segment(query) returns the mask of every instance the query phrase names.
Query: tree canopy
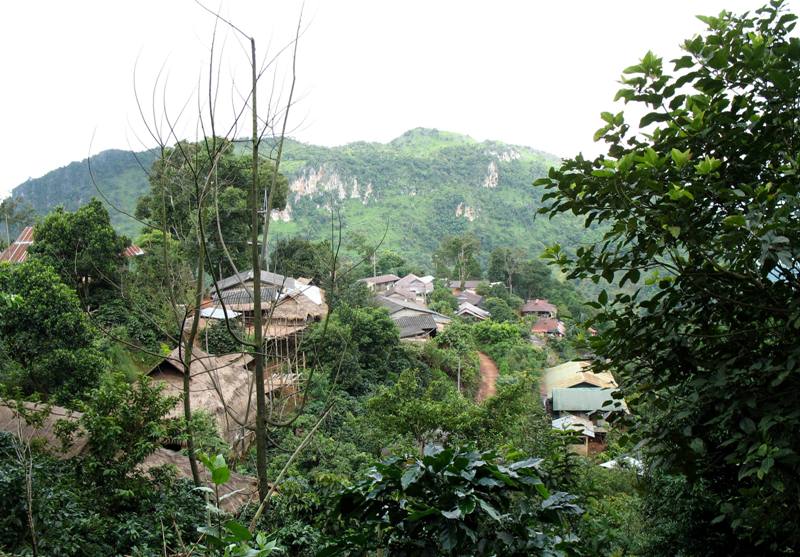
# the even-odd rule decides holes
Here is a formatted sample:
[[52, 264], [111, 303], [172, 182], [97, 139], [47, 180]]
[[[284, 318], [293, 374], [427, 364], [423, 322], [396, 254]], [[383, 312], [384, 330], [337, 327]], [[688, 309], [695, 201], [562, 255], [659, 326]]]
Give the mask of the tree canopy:
[[[723, 551], [731, 555], [780, 552], [799, 546], [796, 494], [800, 486], [800, 414], [792, 394], [800, 387], [798, 334], [800, 327], [800, 201], [797, 175], [800, 164], [800, 41], [791, 35], [796, 19], [778, 0], [752, 14], [703, 17], [707, 31], [683, 43], [684, 54], [667, 65], [651, 52], [624, 72], [623, 85], [616, 97], [645, 111], [636, 134], [622, 112], [601, 114], [605, 124], [595, 136], [607, 144], [608, 153], [590, 161], [579, 155], [537, 182], [546, 187], [547, 215], [570, 212], [607, 227], [603, 242], [578, 248], [573, 258], [555, 246], [549, 254], [572, 277], [616, 286], [635, 285], [633, 293], [601, 291], [595, 304], [603, 332], [592, 345], [621, 377], [623, 391], [638, 420], [635, 432], [646, 444], [656, 468], [673, 476], [667, 501], [693, 499], [692, 531], [673, 531], [671, 554], [704, 535], [708, 552]], [[668, 502], [655, 514], [673, 512]]]
[[[225, 253], [226, 249], [237, 268], [248, 268], [249, 220], [247, 216], [248, 192], [252, 174], [252, 162], [246, 155], [238, 153], [233, 143], [216, 137], [213, 148], [208, 148], [213, 138], [198, 143], [180, 142], [170, 148], [154, 162], [150, 177], [150, 192], [137, 201], [136, 216], [167, 232], [180, 243], [187, 256], [193, 259], [196, 254], [199, 236], [197, 210], [201, 213], [207, 256], [214, 275], [229, 276], [233, 271]], [[260, 160], [258, 200], [266, 199], [274, 167], [269, 160]], [[286, 204], [288, 185], [284, 176], [279, 174], [270, 209], [283, 209]]]
[[477, 259], [480, 249], [480, 241], [472, 232], [459, 236], [448, 236], [442, 239], [438, 248], [433, 255], [433, 261], [438, 275], [453, 278], [462, 283], [466, 280], [480, 278], [482, 273]]
[[57, 208], [46, 216], [34, 229], [34, 242], [29, 249], [30, 254], [46, 263], [57, 271], [64, 282], [70, 285], [77, 291], [84, 303], [90, 303], [93, 296], [103, 289], [116, 287], [125, 259], [122, 252], [129, 243], [127, 239], [117, 234], [111, 224], [108, 212], [99, 199], [93, 198], [89, 203], [72, 212], [65, 211], [62, 207]]
[[42, 262], [33, 259], [21, 264], [0, 264], [0, 291], [12, 300], [0, 307], [0, 349], [4, 352], [2, 378], [5, 385], [19, 387], [26, 396], [35, 393], [55, 396], [56, 400], [63, 403], [82, 396], [97, 383], [105, 364], [94, 344], [95, 337], [87, 316], [82, 310], [76, 294], [70, 287], [63, 283], [56, 272]]

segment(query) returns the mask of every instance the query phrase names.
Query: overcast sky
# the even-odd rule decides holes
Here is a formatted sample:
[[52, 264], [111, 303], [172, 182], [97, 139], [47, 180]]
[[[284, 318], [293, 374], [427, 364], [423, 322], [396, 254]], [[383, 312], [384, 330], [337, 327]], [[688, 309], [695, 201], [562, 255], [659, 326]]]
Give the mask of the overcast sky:
[[[744, 0], [598, 1], [343, 1], [306, 1], [304, 27], [297, 60], [297, 103], [290, 122], [295, 138], [321, 145], [338, 145], [359, 140], [387, 142], [410, 128], [423, 126], [464, 133], [479, 140], [492, 139], [535, 147], [561, 156], [598, 152], [591, 135], [600, 125], [599, 112], [616, 108], [612, 102], [622, 68], [635, 63], [649, 49], [669, 60], [677, 55], [680, 42], [703, 29], [695, 14], [717, 14], [723, 7], [736, 12], [756, 9], [763, 1]], [[3, 79], [0, 88], [0, 197], [23, 181], [108, 148], [139, 149], [152, 145], [144, 133], [133, 95], [133, 73], [147, 105], [160, 67], [165, 67], [167, 107], [174, 113], [195, 90], [207, 67], [213, 19], [191, 0], [87, 1], [28, 0], [7, 5], [0, 20], [0, 59]], [[216, 6], [258, 41], [259, 53], [274, 52], [290, 38], [300, 10], [300, 1], [224, 0]], [[245, 52], [233, 33], [222, 33], [218, 41], [224, 44], [220, 97], [227, 107], [238, 92], [229, 85], [231, 79], [244, 88]], [[184, 114], [182, 135], [195, 136], [192, 110]], [[278, 90], [288, 77], [288, 65], [278, 65]]]

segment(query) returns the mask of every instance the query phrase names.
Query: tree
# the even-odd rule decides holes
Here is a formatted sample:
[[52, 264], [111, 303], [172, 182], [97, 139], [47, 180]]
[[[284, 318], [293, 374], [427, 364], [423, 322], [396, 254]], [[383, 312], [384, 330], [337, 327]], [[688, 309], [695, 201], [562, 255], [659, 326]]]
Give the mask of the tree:
[[480, 250], [480, 241], [473, 233], [468, 233], [461, 236], [449, 236], [442, 239], [439, 247], [433, 255], [434, 264], [437, 269], [437, 274], [445, 274], [451, 277], [457, 278], [463, 287], [464, 281], [470, 278], [481, 278], [480, 266], [476, 258]]
[[89, 395], [88, 400], [80, 405], [82, 412], [79, 422], [89, 439], [87, 453], [81, 457], [87, 474], [84, 479], [89, 483], [118, 487], [131, 475], [142, 461], [160, 447], [166, 432], [165, 416], [174, 406], [178, 399], [160, 396], [163, 386], [151, 383], [147, 376], [140, 376], [134, 384], [128, 383], [123, 377], [113, 375]]
[[483, 303], [484, 308], [491, 313], [492, 320], [499, 322], [517, 322], [518, 316], [504, 299], [496, 297], [488, 297]]
[[433, 441], [439, 436], [463, 433], [471, 427], [478, 416], [478, 409], [463, 397], [454, 387], [449, 379], [442, 377], [434, 380], [425, 385], [417, 370], [407, 369], [401, 373], [395, 385], [383, 388], [367, 402], [367, 407], [376, 426], [388, 435], [396, 434], [409, 435], [421, 452], [426, 443]]
[[402, 256], [393, 250], [380, 250], [377, 262], [377, 274], [388, 274], [392, 273], [399, 276], [403, 276], [411, 272], [408, 264]]
[[[205, 344], [206, 352], [210, 354], [229, 354], [241, 352], [246, 348], [240, 343], [239, 339], [244, 337], [244, 328], [239, 321], [228, 324], [221, 320], [208, 324], [203, 332], [203, 339]], [[233, 333], [229, 332], [229, 326]]]
[[513, 293], [513, 286], [524, 256], [523, 250], [502, 247], [498, 247], [493, 250], [490, 255], [489, 266], [487, 272], [487, 278], [491, 281], [496, 281], [503, 282], [508, 288], [509, 292]]
[[493, 452], [482, 452], [430, 446], [421, 457], [395, 457], [378, 464], [353, 486], [341, 493], [332, 514], [337, 523], [343, 519], [348, 529], [319, 555], [357, 554], [387, 551], [391, 555], [558, 555], [571, 544], [564, 541], [570, 529], [568, 517], [583, 512], [574, 502], [575, 497], [563, 492], [550, 493], [540, 478], [541, 458], [506, 462]]
[[302, 350], [307, 353], [312, 364], [327, 370], [332, 379], [336, 381], [342, 389], [351, 393], [360, 394], [365, 392], [373, 385], [384, 381], [393, 368], [400, 345], [397, 328], [385, 309], [367, 306], [363, 307], [351, 307], [341, 303], [323, 322], [316, 325], [303, 337]]
[[517, 294], [526, 299], [548, 297], [557, 284], [550, 270], [545, 262], [540, 260], [532, 259], [520, 262], [516, 269], [516, 273], [514, 277], [514, 283], [516, 286]]
[[36, 216], [35, 211], [30, 203], [26, 202], [22, 197], [8, 197], [0, 202], [0, 224], [4, 233], [2, 237], [5, 241], [5, 245], [9, 245], [24, 227], [33, 224]]
[[451, 290], [440, 280], [435, 280], [433, 290], [429, 298], [430, 305], [438, 304], [441, 307], [446, 309], [445, 313], [450, 314], [458, 309], [458, 299], [453, 295]]
[[[800, 488], [800, 415], [790, 394], [800, 388], [798, 331], [800, 327], [800, 194], [797, 178], [800, 147], [800, 41], [790, 35], [797, 18], [777, 0], [753, 14], [701, 17], [709, 29], [683, 44], [684, 55], [673, 61], [673, 74], [652, 52], [624, 71], [623, 87], [616, 96], [646, 111], [638, 125], [647, 133], [633, 134], [624, 114], [602, 113], [605, 124], [595, 136], [608, 144], [608, 153], [590, 161], [579, 155], [537, 183], [547, 188], [545, 214], [572, 212], [607, 226], [604, 242], [579, 248], [571, 258], [555, 246], [548, 253], [573, 278], [586, 278], [616, 286], [637, 285], [632, 294], [601, 292], [595, 304], [603, 331], [592, 346], [621, 379], [621, 388], [637, 418], [635, 433], [645, 440], [656, 470], [676, 478], [670, 500], [695, 497], [691, 486], [704, 485], [708, 504], [694, 517], [708, 543], [707, 552], [743, 555], [785, 552], [800, 545], [796, 494]], [[669, 541], [671, 555], [698, 541], [682, 531]], [[639, 288], [642, 277], [652, 289]]]
[[48, 214], [41, 223], [34, 228], [34, 242], [28, 250], [31, 255], [45, 262], [57, 271], [64, 282], [72, 286], [85, 304], [90, 304], [101, 290], [111, 288], [117, 284], [125, 259], [122, 252], [129, 242], [126, 238], [119, 236], [111, 225], [108, 211], [98, 199], [94, 198], [87, 204], [71, 214], [60, 207]]
[[328, 271], [328, 263], [330, 247], [326, 241], [314, 242], [296, 236], [279, 240], [273, 249], [270, 260], [270, 266], [273, 271], [288, 276], [309, 278], [316, 284], [321, 284]]
[[95, 338], [87, 316], [82, 310], [76, 294], [70, 287], [64, 284], [54, 270], [40, 261], [33, 259], [20, 264], [0, 264], [0, 294], [11, 297], [12, 303], [3, 305], [0, 316], [0, 347], [4, 353], [5, 367], [0, 373], [4, 384], [18, 387], [27, 395], [38, 393], [53, 397], [57, 402], [68, 403], [75, 397], [82, 397], [96, 385], [106, 364], [94, 344]]
[[[247, 268], [250, 228], [248, 220], [248, 190], [253, 177], [252, 158], [236, 150], [234, 143], [224, 138], [210, 139], [193, 143], [184, 141], [165, 149], [162, 155], [156, 159], [150, 174], [150, 192], [138, 200], [136, 211], [136, 217], [155, 223], [165, 223], [169, 235], [180, 242], [183, 252], [191, 262], [197, 259], [198, 218], [202, 218], [205, 240], [205, 248], [210, 268], [219, 279], [233, 274], [235, 268]], [[273, 164], [263, 159], [257, 171], [258, 190], [256, 194], [259, 205], [270, 193]], [[279, 210], [285, 207], [288, 191], [288, 184], [284, 176], [279, 174], [270, 208]]]

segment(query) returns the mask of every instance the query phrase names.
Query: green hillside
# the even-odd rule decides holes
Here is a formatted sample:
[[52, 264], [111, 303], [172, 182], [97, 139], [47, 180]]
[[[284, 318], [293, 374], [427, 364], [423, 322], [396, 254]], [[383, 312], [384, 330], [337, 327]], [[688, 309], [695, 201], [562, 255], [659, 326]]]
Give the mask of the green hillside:
[[[39, 178], [31, 179], [12, 189], [12, 197], [22, 197], [32, 205], [38, 214], [43, 215], [60, 205], [71, 211], [85, 204], [93, 197], [100, 197], [97, 190], [99, 188], [111, 204], [129, 213], [133, 212], [137, 199], [149, 189], [146, 173], [144, 169], [149, 169], [156, 155], [154, 151], [135, 152], [119, 150], [108, 150], [91, 157], [91, 173], [88, 159], [78, 162], [72, 162], [66, 166], [50, 172]], [[112, 223], [118, 231], [132, 237], [138, 235], [141, 226], [135, 221], [118, 211], [109, 208]]]
[[[329, 234], [331, 207], [340, 208], [348, 232], [358, 231], [377, 242], [388, 225], [384, 246], [397, 251], [416, 264], [429, 266], [430, 255], [444, 235], [473, 231], [481, 240], [484, 255], [497, 246], [520, 246], [533, 255], [554, 241], [570, 246], [589, 240], [581, 223], [570, 217], [551, 220], [534, 217], [542, 194], [530, 185], [536, 178], [542, 177], [558, 158], [540, 151], [495, 141], [478, 142], [467, 136], [430, 129], [414, 129], [386, 144], [358, 142], [331, 148], [286, 141], [282, 169], [291, 184], [288, 208], [276, 216], [273, 238], [297, 234], [316, 240]], [[106, 151], [92, 158], [92, 167], [97, 183], [113, 203], [132, 213], [137, 198], [149, 188], [142, 166], [148, 166], [155, 155], [151, 152]], [[12, 195], [25, 197], [42, 214], [61, 204], [72, 210], [98, 194], [89, 177], [87, 161], [74, 163], [16, 187]], [[124, 233], [135, 237], [139, 227], [133, 220], [112, 211], [114, 225]]]

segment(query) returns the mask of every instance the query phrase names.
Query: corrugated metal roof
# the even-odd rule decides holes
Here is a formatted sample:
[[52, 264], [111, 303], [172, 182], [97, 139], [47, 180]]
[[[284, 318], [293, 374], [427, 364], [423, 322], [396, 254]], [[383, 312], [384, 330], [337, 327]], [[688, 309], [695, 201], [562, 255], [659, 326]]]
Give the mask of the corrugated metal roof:
[[595, 428], [593, 423], [589, 419], [569, 414], [558, 419], [552, 420], [552, 428], [567, 431], [579, 432], [582, 435], [594, 438], [595, 436]]
[[[610, 411], [623, 409], [621, 403], [613, 399], [612, 395], [617, 389], [583, 388], [555, 388], [553, 391], [553, 411], [560, 412], [565, 411], [570, 412], [575, 411], [579, 412]], [[610, 404], [603, 406], [609, 400]]]
[[489, 311], [480, 308], [468, 302], [462, 302], [459, 306], [456, 315], [462, 316], [466, 314], [467, 315], [471, 315], [483, 320], [489, 318], [491, 315]]
[[432, 315], [420, 315], [418, 316], [409, 316], [393, 318], [393, 320], [397, 325], [400, 330], [400, 338], [406, 338], [430, 334], [431, 332], [436, 331], [437, 327]]
[[[225, 290], [221, 292], [221, 297], [217, 295], [216, 289], [212, 289], [212, 299], [215, 304], [220, 302], [220, 298], [225, 304], [234, 305], [240, 305], [253, 304], [253, 290], [249, 289], [237, 289]], [[277, 299], [277, 289], [273, 287], [261, 287], [261, 297], [262, 301], [269, 303]]]
[[398, 276], [393, 274], [386, 274], [382, 275], [363, 278], [358, 281], [364, 282], [375, 285], [376, 284], [382, 284], [390, 282], [395, 282], [400, 280]]
[[584, 383], [588, 383], [599, 388], [616, 388], [617, 384], [613, 376], [610, 372], [595, 373], [587, 370], [592, 363], [588, 361], [570, 361], [557, 366], [545, 369], [540, 383], [542, 390], [548, 398], [552, 397], [552, 391], [556, 388], [572, 388]]
[[222, 307], [209, 307], [201, 309], [201, 317], [205, 318], [222, 320], [227, 319], [232, 319], [238, 317], [240, 313], [230, 310], [223, 309]]
[[[476, 288], [483, 280], [465, 280], [463, 289], [472, 289]], [[461, 282], [457, 280], [453, 280], [448, 283], [448, 288], [454, 288], [458, 289], [462, 288], [461, 286]]]
[[29, 226], [23, 229], [15, 241], [6, 248], [0, 255], [0, 262], [4, 261], [12, 263], [23, 263], [27, 258], [27, 253], [28, 249], [33, 242], [33, 227]]
[[565, 325], [559, 320], [548, 317], [540, 317], [531, 329], [531, 333], [544, 333], [565, 335], [566, 331]]
[[132, 244], [123, 250], [122, 255], [126, 257], [135, 257], [145, 255], [144, 249], [136, 245]]
[[433, 290], [433, 283], [424, 281], [419, 277], [413, 274], [408, 274], [402, 278], [396, 283], [395, 288], [400, 288], [409, 290], [416, 293], [423, 294], [431, 293]]
[[458, 302], [467, 302], [476, 306], [477, 306], [483, 301], [483, 297], [475, 293], [466, 290], [462, 292], [457, 296]]
[[[5, 261], [12, 263], [21, 263], [27, 260], [28, 248], [34, 243], [32, 226], [28, 226], [23, 229], [17, 239], [0, 254], [0, 262]], [[124, 257], [133, 257], [140, 256], [145, 254], [144, 250], [138, 246], [134, 245], [130, 245], [124, 249], [121, 253]]]
[[[295, 281], [293, 278], [262, 270], [260, 274], [262, 284], [283, 287], [286, 289], [295, 289]], [[241, 288], [242, 283], [253, 279], [254, 275], [252, 269], [225, 278], [217, 281], [217, 286], [220, 290], [224, 290], [232, 288]]]
[[522, 306], [521, 311], [523, 313], [532, 313], [545, 312], [555, 314], [557, 311], [557, 307], [545, 299], [532, 299], [534, 300], [529, 300]]

